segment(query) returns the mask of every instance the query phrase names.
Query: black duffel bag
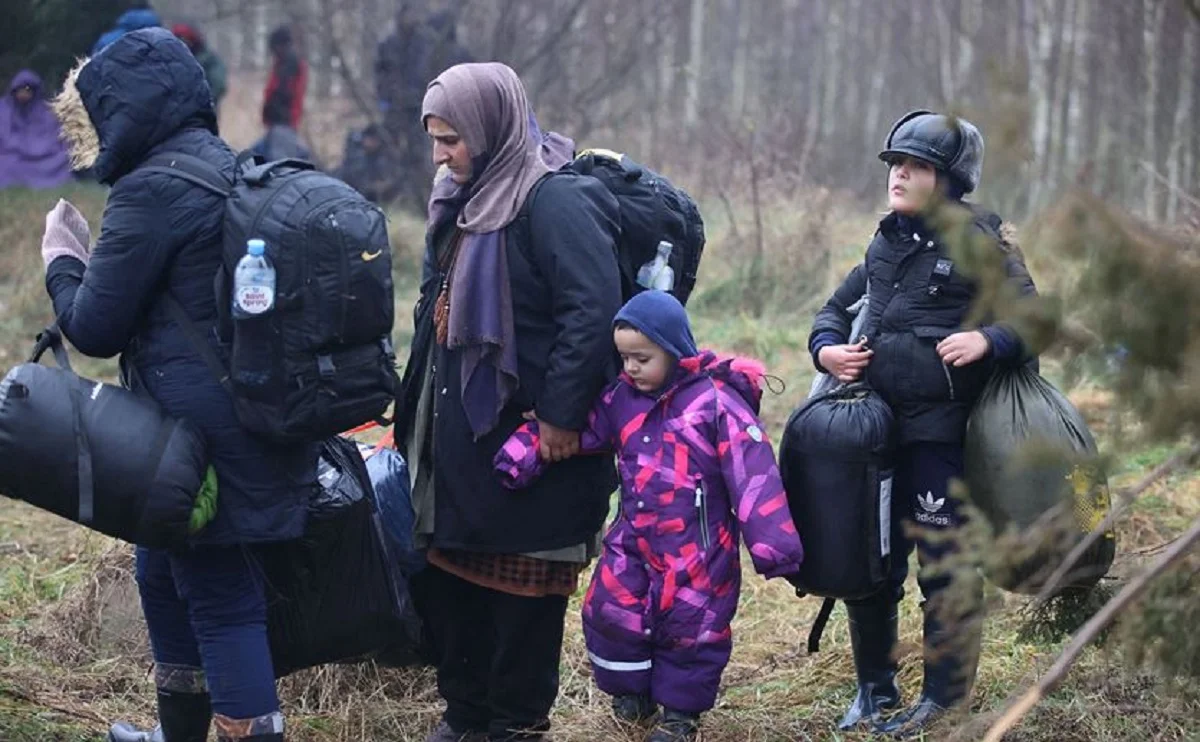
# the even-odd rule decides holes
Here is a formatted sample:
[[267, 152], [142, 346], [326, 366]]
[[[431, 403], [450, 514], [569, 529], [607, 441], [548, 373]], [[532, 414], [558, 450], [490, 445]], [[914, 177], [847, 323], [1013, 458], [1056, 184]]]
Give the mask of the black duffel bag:
[[367, 469], [356, 443], [337, 436], [324, 442], [318, 468], [319, 483], [309, 504], [306, 530], [300, 539], [255, 548], [266, 580], [268, 603], [268, 636], [276, 677], [321, 664], [361, 661], [385, 654], [388, 664], [419, 663], [421, 648], [420, 623], [412, 604], [406, 578], [386, 537]]
[[[26, 502], [97, 531], [142, 546], [172, 549], [187, 544], [191, 514], [207, 472], [207, 454], [202, 436], [192, 424], [168, 417], [154, 401], [117, 386], [83, 378], [73, 372], [59, 331], [53, 327], [42, 333], [28, 362], [11, 370], [0, 384], [0, 493]], [[58, 368], [39, 365], [40, 357], [48, 350], [52, 351]]]
[[[981, 509], [997, 533], [1013, 539], [1004, 550], [1005, 559], [989, 562], [988, 579], [1004, 590], [1022, 593], [1035, 593], [1073, 547], [1104, 520], [1111, 505], [1105, 472], [1094, 440], [1082, 415], [1056, 388], [1028, 367], [996, 370], [979, 398], [969, 419], [965, 443], [966, 480], [972, 503]], [[1109, 571], [1115, 555], [1115, 537], [1110, 531], [1097, 540], [1074, 566], [1061, 589], [1091, 587]]]
[[846, 600], [871, 596], [886, 583], [890, 564], [891, 492], [894, 449], [892, 412], [887, 404], [864, 384], [851, 384], [814, 396], [791, 415], [781, 441], [780, 469], [793, 518], [806, 551], [799, 573], [788, 578], [801, 593]]

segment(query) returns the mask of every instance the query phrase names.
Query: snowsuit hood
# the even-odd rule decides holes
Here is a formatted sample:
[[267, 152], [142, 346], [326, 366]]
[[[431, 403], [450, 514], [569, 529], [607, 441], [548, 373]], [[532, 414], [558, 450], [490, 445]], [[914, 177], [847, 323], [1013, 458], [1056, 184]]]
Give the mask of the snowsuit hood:
[[631, 298], [614, 318], [614, 325], [627, 324], [644, 335], [678, 361], [699, 354], [692, 332], [688, 316], [682, 304], [671, 294], [660, 291], [644, 291]]

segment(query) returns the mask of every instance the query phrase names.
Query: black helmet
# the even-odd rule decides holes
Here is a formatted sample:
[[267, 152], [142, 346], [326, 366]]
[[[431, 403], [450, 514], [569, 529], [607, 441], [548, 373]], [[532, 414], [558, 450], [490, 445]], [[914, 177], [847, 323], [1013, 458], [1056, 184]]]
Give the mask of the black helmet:
[[970, 193], [976, 189], [980, 181], [984, 151], [984, 140], [979, 130], [966, 119], [938, 114], [924, 109], [908, 113], [894, 124], [886, 140], [885, 148], [879, 155], [880, 159], [887, 162], [898, 156], [910, 156], [926, 161], [956, 180], [963, 193]]

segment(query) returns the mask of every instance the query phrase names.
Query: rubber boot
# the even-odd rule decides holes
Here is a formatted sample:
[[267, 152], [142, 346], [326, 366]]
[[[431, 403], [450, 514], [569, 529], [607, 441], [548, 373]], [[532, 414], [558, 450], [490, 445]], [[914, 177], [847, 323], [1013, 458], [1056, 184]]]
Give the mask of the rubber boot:
[[694, 714], [664, 709], [663, 714], [653, 731], [647, 742], [691, 742], [697, 738], [699, 723], [699, 714]]
[[924, 606], [924, 678], [922, 692], [917, 702], [903, 713], [885, 723], [876, 725], [876, 731], [898, 738], [905, 738], [918, 735], [952, 709], [969, 699], [978, 664], [982, 634], [982, 620], [980, 615], [951, 627], [944, 627], [927, 602]]
[[621, 721], [633, 724], [642, 724], [652, 719], [658, 712], [657, 705], [653, 703], [647, 695], [622, 695], [613, 697], [612, 702], [613, 714]]
[[119, 722], [110, 729], [107, 742], [206, 742], [212, 715], [210, 695], [203, 693], [185, 693], [159, 690], [157, 696], [160, 725], [151, 731], [142, 731], [125, 722]]
[[852, 649], [858, 684], [857, 695], [837, 726], [842, 731], [850, 731], [864, 722], [875, 724], [881, 720], [881, 712], [898, 707], [901, 695], [896, 684], [897, 665], [892, 656], [897, 640], [898, 626], [898, 604], [884, 596], [863, 602], [846, 603]]

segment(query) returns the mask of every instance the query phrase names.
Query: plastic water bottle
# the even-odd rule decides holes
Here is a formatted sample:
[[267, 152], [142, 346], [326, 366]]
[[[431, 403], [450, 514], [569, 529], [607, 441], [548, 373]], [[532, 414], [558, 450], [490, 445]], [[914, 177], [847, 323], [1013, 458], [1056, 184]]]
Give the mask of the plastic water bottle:
[[274, 308], [275, 302], [276, 274], [275, 269], [265, 254], [265, 242], [260, 239], [252, 239], [247, 241], [247, 253], [239, 261], [235, 270], [233, 285], [233, 304], [232, 311], [235, 319], [244, 319], [267, 314]]
[[265, 253], [265, 242], [260, 239], [250, 239], [247, 243], [247, 252], [239, 261], [234, 271], [232, 297], [232, 316], [236, 324], [231, 355], [232, 377], [236, 383], [249, 388], [269, 388], [279, 375], [278, 362], [272, 341], [271, 315], [276, 299], [276, 271]]
[[637, 281], [642, 287], [653, 290], [670, 291], [674, 289], [674, 272], [669, 263], [673, 247], [672, 242], [662, 241], [658, 244], [656, 257], [639, 268]]

